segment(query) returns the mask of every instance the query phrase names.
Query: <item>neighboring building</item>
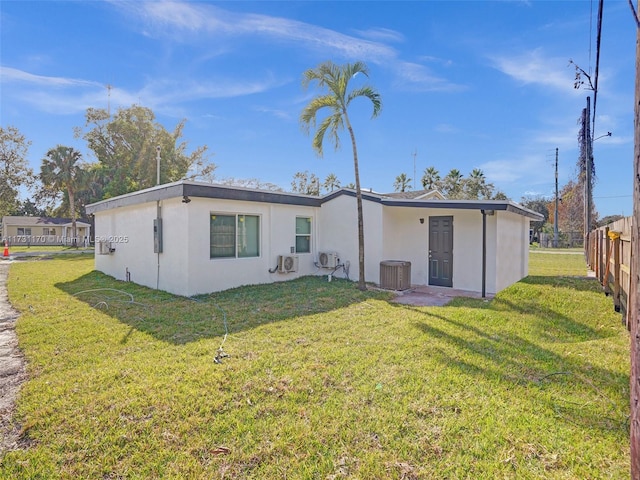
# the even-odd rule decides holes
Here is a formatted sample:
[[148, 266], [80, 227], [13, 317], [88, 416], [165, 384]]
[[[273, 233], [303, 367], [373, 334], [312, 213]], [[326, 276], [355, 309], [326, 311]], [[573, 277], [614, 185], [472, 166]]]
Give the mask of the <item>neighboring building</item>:
[[[72, 220], [67, 218], [60, 218], [21, 216], [3, 216], [2, 221], [2, 242], [7, 241], [10, 246], [67, 245], [73, 245], [73, 238]], [[76, 220], [76, 246], [88, 245], [91, 238], [91, 224], [83, 220]]]
[[[96, 269], [114, 277], [186, 296], [223, 290], [237, 286], [287, 280], [298, 276], [333, 274], [358, 279], [357, 211], [354, 190], [340, 189], [322, 197], [266, 191], [186, 181], [178, 181], [87, 205], [86, 212], [94, 215], [96, 240]], [[392, 198], [388, 195], [363, 192], [366, 282], [379, 283], [381, 262], [399, 260], [411, 263], [409, 283], [413, 285], [438, 285], [493, 294], [526, 276], [528, 272], [529, 222], [543, 218], [539, 214], [509, 201], [477, 201]]]

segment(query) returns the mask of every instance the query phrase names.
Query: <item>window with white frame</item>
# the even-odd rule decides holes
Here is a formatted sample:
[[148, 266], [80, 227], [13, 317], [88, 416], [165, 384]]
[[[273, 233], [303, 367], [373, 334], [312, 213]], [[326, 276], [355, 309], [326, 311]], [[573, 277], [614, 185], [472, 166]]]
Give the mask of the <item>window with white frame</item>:
[[210, 258], [235, 258], [258, 257], [260, 254], [260, 217], [255, 215], [231, 214], [210, 214]]
[[296, 232], [295, 247], [296, 253], [311, 253], [311, 217], [296, 217]]
[[30, 236], [31, 234], [31, 228], [25, 228], [19, 227], [17, 230], [17, 235], [22, 236]]

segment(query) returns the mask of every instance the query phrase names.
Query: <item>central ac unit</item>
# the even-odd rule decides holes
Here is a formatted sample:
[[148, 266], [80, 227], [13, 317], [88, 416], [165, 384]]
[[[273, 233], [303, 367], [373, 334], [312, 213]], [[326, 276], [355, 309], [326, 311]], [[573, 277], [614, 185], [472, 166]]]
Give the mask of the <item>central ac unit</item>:
[[333, 252], [320, 252], [318, 257], [320, 266], [324, 268], [336, 268], [339, 263], [339, 259], [337, 253]]
[[284, 273], [297, 272], [298, 268], [298, 256], [290, 256], [280, 255], [278, 258], [278, 270], [280, 273]]
[[97, 250], [99, 255], [109, 255], [111, 252], [111, 247], [110, 242], [104, 241], [98, 241], [97, 244]]

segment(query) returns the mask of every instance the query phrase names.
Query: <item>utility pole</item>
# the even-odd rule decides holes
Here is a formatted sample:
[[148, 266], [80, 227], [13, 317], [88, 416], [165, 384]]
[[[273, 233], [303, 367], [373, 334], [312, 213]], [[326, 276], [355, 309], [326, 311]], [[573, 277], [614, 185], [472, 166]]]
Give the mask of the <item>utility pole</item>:
[[640, 224], [640, 22], [631, 2], [630, 2], [637, 28], [636, 37], [636, 68], [635, 91], [634, 126], [634, 162], [633, 185], [633, 213], [631, 233], [631, 247], [630, 284], [628, 312], [630, 336], [630, 355], [631, 359], [630, 382], [630, 439], [631, 479], [640, 480], [640, 313], [639, 309], [640, 303], [639, 277], [640, 273], [640, 246], [639, 242]]
[[583, 137], [585, 157], [585, 174], [584, 178], [585, 184], [585, 194], [584, 203], [585, 215], [584, 224], [585, 242], [591, 230], [592, 202], [592, 167], [593, 163], [591, 134], [590, 125], [590, 97], [587, 95], [587, 105], [585, 111], [584, 133]]
[[558, 249], [558, 240], [559, 232], [558, 228], [559, 216], [558, 210], [559, 206], [558, 181], [558, 148], [556, 148], [555, 163], [555, 200], [554, 223], [554, 236], [553, 247]]

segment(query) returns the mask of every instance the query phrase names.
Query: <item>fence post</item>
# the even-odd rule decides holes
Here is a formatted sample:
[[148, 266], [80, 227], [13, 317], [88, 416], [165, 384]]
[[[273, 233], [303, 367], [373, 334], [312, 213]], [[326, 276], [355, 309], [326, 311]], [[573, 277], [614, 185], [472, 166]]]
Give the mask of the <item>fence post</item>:
[[610, 260], [611, 258], [611, 246], [609, 234], [609, 227], [607, 226], [604, 231], [604, 237], [603, 239], [604, 243], [603, 256], [604, 260], [603, 265], [603, 285], [605, 294], [608, 295], [612, 292], [609, 287]]
[[620, 245], [621, 243], [620, 238], [621, 232], [617, 231], [610, 231], [609, 236], [613, 241], [613, 258], [614, 262], [613, 277], [614, 277], [613, 294], [614, 308], [616, 312], [620, 312], [620, 294], [621, 284], [620, 277]]

